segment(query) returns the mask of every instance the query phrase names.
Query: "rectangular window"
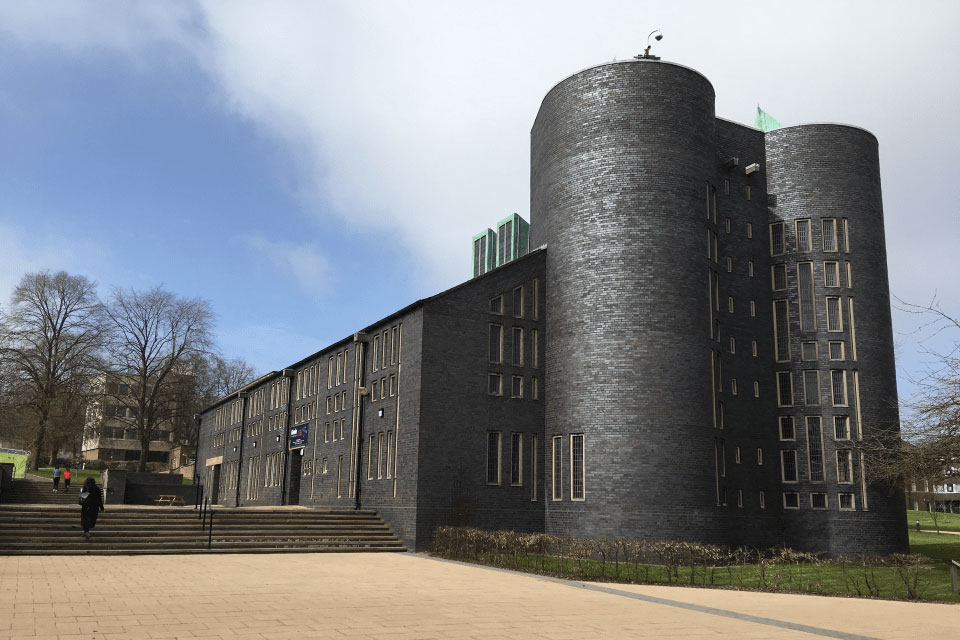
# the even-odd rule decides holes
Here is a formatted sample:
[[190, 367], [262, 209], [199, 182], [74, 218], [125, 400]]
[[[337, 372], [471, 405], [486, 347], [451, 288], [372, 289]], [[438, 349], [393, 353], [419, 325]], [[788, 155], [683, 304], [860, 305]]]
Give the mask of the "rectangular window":
[[375, 438], [375, 434], [371, 434], [369, 437], [368, 446], [367, 471], [367, 479], [372, 481], [373, 477], [373, 459]]
[[845, 262], [846, 280], [846, 286], [849, 288], [853, 286], [852, 281], [852, 270], [851, 263], [848, 261]]
[[823, 252], [838, 252], [837, 235], [837, 222], [835, 218], [825, 218], [821, 220], [822, 226]]
[[758, 448], [756, 454], [757, 452], [757, 465], [762, 467], [763, 463], [763, 450], [762, 448]]
[[584, 453], [584, 438], [583, 434], [574, 434], [570, 435], [571, 443], [571, 499], [575, 501], [581, 501], [585, 499], [585, 476]]
[[502, 295], [495, 297], [490, 300], [490, 313], [493, 314], [502, 315], [503, 311], [503, 296]]
[[731, 378], [730, 382], [731, 384], [731, 394], [734, 395], [738, 395], [738, 383], [736, 378]]
[[753, 228], [752, 223], [747, 223], [746, 227], [747, 233], [747, 238], [753, 239]]
[[819, 370], [806, 370], [803, 372], [804, 400], [804, 404], [808, 406], [819, 406], [820, 402]]
[[781, 468], [782, 474], [781, 478], [783, 482], [793, 483], [798, 482], [797, 469], [797, 456], [795, 450], [781, 450]]
[[489, 361], [492, 363], [501, 363], [503, 350], [503, 325], [489, 324]]
[[390, 360], [391, 364], [396, 364], [398, 356], [399, 350], [398, 326], [391, 327], [391, 346], [390, 350], [391, 356]]
[[757, 340], [752, 340], [751, 342], [752, 354], [753, 358], [758, 356]]
[[552, 438], [552, 498], [555, 501], [562, 500], [562, 450], [563, 436], [557, 435]]
[[750, 277], [754, 277], [754, 262], [752, 261], [748, 261], [748, 276]]
[[729, 196], [730, 192], [730, 183], [729, 179], [724, 179], [724, 194]]
[[851, 350], [851, 359], [855, 361], [857, 360], [856, 340], [856, 333], [854, 317], [854, 301], [852, 297], [848, 299], [848, 327]]
[[502, 378], [501, 374], [491, 373], [488, 376], [488, 394], [497, 396], [502, 395]]
[[342, 477], [343, 455], [338, 456], [337, 469], [337, 498], [342, 498]]
[[822, 510], [827, 509], [827, 495], [824, 493], [810, 493], [811, 503], [811, 509]]
[[538, 482], [539, 478], [538, 473], [538, 435], [531, 435], [530, 467], [531, 469], [531, 501], [537, 501], [538, 497]]
[[810, 416], [806, 418], [809, 474], [810, 482], [824, 482], [824, 477], [821, 417], [818, 416]]
[[799, 494], [795, 492], [785, 492], [783, 495], [783, 503], [784, 509], [799, 509]]
[[500, 485], [501, 461], [501, 432], [488, 432], [487, 455], [487, 476], [486, 481], [488, 485]]
[[387, 395], [388, 390], [387, 379], [386, 377], [381, 377], [380, 382], [380, 400], [384, 399]]
[[790, 360], [789, 340], [790, 336], [789, 325], [788, 304], [788, 300], [775, 300], [773, 303], [774, 321], [775, 345], [775, 358], [777, 362], [785, 362]]
[[725, 218], [725, 231], [728, 233], [732, 232], [731, 231], [731, 220], [729, 217]]
[[[375, 402], [379, 399], [378, 386], [378, 380], [374, 379], [371, 383], [371, 401]], [[329, 411], [330, 397], [327, 400], [327, 414]]]
[[843, 217], [842, 222], [840, 229], [841, 239], [841, 244], [845, 253], [850, 253], [848, 226], [848, 219]]
[[814, 297], [813, 264], [809, 262], [797, 264], [798, 280], [798, 288], [800, 312], [800, 329], [803, 331], [812, 331], [817, 329]]
[[753, 383], [754, 398], [760, 398], [759, 382], [760, 381], [754, 380]]
[[840, 450], [836, 451], [837, 463], [838, 483], [848, 484], [853, 482], [852, 459], [852, 452], [848, 450]]
[[832, 370], [831, 375], [832, 401], [834, 406], [848, 406], [847, 398], [846, 379], [844, 370]]
[[534, 320], [539, 320], [539, 279], [535, 278], [533, 281], [533, 303], [532, 316]]
[[839, 272], [839, 263], [834, 261], [827, 261], [823, 263], [824, 271], [824, 283], [825, 287], [840, 287]]
[[747, 201], [751, 200], [751, 186], [746, 184], [745, 189], [745, 195]]
[[538, 353], [539, 349], [539, 331], [536, 329], [531, 329], [531, 366], [535, 368], [539, 367], [539, 357]]
[[386, 478], [390, 479], [392, 477], [393, 445], [393, 432], [388, 430], [387, 435], [386, 460]]
[[804, 361], [817, 361], [818, 357], [818, 342], [807, 341], [809, 342], [801, 342], [801, 359]]
[[772, 288], [773, 291], [779, 291], [786, 290], [787, 286], [787, 270], [786, 265], [781, 264], [771, 266]]
[[512, 381], [511, 388], [511, 398], [523, 398], [523, 376], [512, 376], [511, 381]]
[[379, 431], [377, 441], [377, 479], [382, 479], [383, 475], [384, 442], [384, 433]]
[[734, 313], [734, 299], [732, 296], [728, 296], [728, 313]]
[[733, 271], [733, 265], [732, 258], [727, 256], [726, 261], [726, 268], [728, 273]]
[[838, 332], [843, 330], [842, 321], [841, 302], [839, 297], [826, 297], [827, 323], [827, 330], [831, 332]]
[[729, 349], [731, 354], [735, 354], [736, 352], [736, 341], [734, 337], [729, 338]]
[[835, 439], [842, 440], [850, 439], [849, 416], [834, 416], [835, 432]]
[[770, 225], [771, 256], [783, 255], [785, 252], [785, 237], [784, 233], [785, 225], [782, 223], [774, 223]]
[[798, 252], [808, 252], [812, 251], [811, 221], [807, 219], [796, 221], [796, 227], [797, 249]]
[[777, 372], [778, 406], [784, 407], [793, 406], [792, 372]]
[[392, 397], [396, 395], [397, 389], [397, 379], [396, 374], [391, 374], [389, 378], [389, 395]]
[[530, 395], [532, 400], [539, 400], [539, 386], [537, 377], [532, 377], [531, 382], [531, 391]]
[[835, 361], [841, 361], [845, 359], [844, 352], [844, 341], [831, 341], [828, 343], [829, 359]]
[[763, 490], [759, 491], [759, 505], [760, 509], [765, 509], [765, 493]]
[[524, 303], [523, 286], [520, 286], [513, 289], [513, 316], [521, 318], [524, 317]]
[[750, 300], [749, 304], [750, 314], [751, 318], [756, 316], [756, 304], [754, 300]]
[[523, 328], [519, 327], [513, 327], [512, 332], [512, 364], [516, 366], [523, 366]]
[[855, 510], [855, 501], [854, 494], [850, 493], [839, 493], [838, 496], [838, 506], [840, 510]]
[[742, 490], [738, 489], [737, 492], [737, 505], [739, 508], [743, 508]]
[[512, 486], [522, 486], [522, 449], [523, 437], [521, 433], [511, 433], [511, 460], [510, 481]]

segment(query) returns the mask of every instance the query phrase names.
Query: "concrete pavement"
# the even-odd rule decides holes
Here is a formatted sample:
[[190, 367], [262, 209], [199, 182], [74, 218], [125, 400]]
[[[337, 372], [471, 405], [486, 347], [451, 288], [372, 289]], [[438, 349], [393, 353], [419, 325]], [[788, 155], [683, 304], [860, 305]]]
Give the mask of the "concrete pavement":
[[960, 606], [669, 587], [576, 583], [461, 564], [413, 554], [330, 554], [76, 557], [0, 557], [0, 639], [116, 640], [150, 638], [332, 638], [377, 639], [451, 638], [579, 640], [587, 638], [882, 638], [955, 637], [960, 623]]

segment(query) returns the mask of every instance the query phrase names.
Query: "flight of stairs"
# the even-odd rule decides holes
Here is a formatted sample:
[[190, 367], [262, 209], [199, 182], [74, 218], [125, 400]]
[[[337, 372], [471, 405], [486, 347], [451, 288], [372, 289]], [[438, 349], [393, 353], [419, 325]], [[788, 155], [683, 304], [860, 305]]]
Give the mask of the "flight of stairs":
[[0, 503], [0, 555], [101, 555], [231, 553], [406, 551], [404, 545], [373, 510], [322, 510], [292, 507], [266, 508], [214, 508], [212, 539], [209, 527], [204, 528], [196, 510], [191, 507], [113, 506], [108, 504], [100, 516], [89, 540], [83, 537], [80, 525], [80, 509], [74, 496], [72, 505]]
[[29, 475], [24, 479], [14, 480], [9, 491], [2, 495], [2, 503], [7, 504], [46, 504], [77, 505], [80, 487], [76, 482], [72, 483], [69, 490], [65, 489], [64, 481], [61, 479], [58, 493], [54, 492], [52, 480]]

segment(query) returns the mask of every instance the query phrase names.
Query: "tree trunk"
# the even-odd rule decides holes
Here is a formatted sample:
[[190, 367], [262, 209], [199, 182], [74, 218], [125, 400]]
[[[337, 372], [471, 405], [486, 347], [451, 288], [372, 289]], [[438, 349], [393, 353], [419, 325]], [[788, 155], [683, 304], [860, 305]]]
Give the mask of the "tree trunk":
[[146, 471], [149, 451], [149, 439], [141, 436], [140, 442], [141, 448], [139, 461], [137, 467], [137, 471], [142, 473]]
[[45, 443], [46, 421], [42, 416], [38, 422], [38, 426], [36, 435], [34, 439], [32, 455], [33, 470], [39, 470], [40, 460], [42, 454], [42, 449]]

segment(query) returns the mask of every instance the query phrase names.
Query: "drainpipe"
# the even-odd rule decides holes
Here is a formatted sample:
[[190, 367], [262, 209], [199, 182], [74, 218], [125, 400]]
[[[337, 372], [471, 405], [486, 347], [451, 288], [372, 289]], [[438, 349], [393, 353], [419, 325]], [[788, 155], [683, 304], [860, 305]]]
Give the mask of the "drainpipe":
[[364, 439], [363, 435], [363, 400], [367, 392], [365, 385], [365, 345], [369, 343], [370, 338], [368, 334], [358, 332], [354, 334], [354, 342], [357, 346], [357, 353], [354, 386], [354, 405], [353, 410], [355, 425], [356, 464], [354, 493], [355, 501], [355, 509], [359, 510], [361, 506], [362, 451]]
[[284, 369], [281, 376], [290, 379], [286, 409], [286, 421], [283, 427], [282, 451], [284, 451], [281, 480], [281, 491], [280, 502], [281, 506], [286, 505], [287, 501], [286, 490], [287, 492], [287, 468], [290, 461], [286, 458], [286, 454], [289, 450], [288, 446], [289, 442], [289, 435], [292, 418], [292, 403], [293, 395], [292, 390], [295, 380], [295, 372], [291, 369]]
[[196, 488], [198, 484], [198, 480], [199, 476], [198, 471], [198, 464], [200, 448], [201, 415], [202, 414], [194, 414], [193, 416], [196, 426], [196, 437], [194, 441], [195, 454], [194, 455], [194, 470], [193, 479], [194, 487]]
[[243, 451], [243, 447], [245, 436], [246, 419], [245, 414], [246, 400], [248, 396], [248, 392], [237, 392], [237, 398], [241, 400], [241, 422], [239, 444], [239, 453], [237, 471], [235, 505], [240, 507], [240, 493], [242, 469]]

